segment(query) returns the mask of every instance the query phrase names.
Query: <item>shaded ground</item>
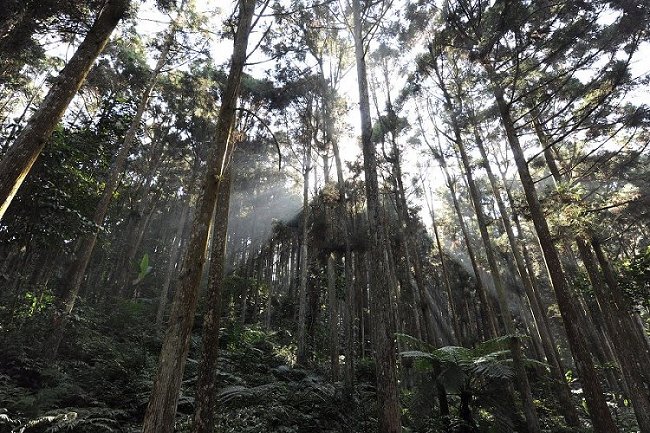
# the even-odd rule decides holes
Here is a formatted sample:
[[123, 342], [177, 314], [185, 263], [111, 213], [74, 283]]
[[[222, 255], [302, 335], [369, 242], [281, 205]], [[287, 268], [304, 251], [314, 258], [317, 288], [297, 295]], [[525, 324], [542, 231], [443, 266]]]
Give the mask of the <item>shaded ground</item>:
[[[37, 314], [3, 329], [3, 344], [0, 353], [0, 432], [138, 432], [152, 384], [151, 380], [161, 343], [149, 319], [152, 307], [146, 303], [120, 302], [103, 311], [112, 311], [110, 316], [100, 315], [92, 308], [81, 306], [63, 343], [58, 361], [51, 363], [40, 358], [39, 344], [47, 330], [47, 314]], [[371, 431], [358, 421], [360, 414], [349, 410], [350, 405], [344, 404], [341, 385], [328, 383], [320, 372], [292, 368], [289, 364], [293, 350], [286, 333], [268, 333], [258, 329], [244, 328], [228, 328], [222, 334], [219, 379], [219, 424], [221, 432], [318, 432]], [[177, 431], [189, 431], [189, 420], [194, 408], [193, 389], [197, 371], [200, 330], [196, 328], [178, 407]], [[372, 408], [373, 388], [361, 386], [369, 391], [356, 396], [364, 411]], [[30, 339], [21, 339], [18, 335], [30, 335]]]

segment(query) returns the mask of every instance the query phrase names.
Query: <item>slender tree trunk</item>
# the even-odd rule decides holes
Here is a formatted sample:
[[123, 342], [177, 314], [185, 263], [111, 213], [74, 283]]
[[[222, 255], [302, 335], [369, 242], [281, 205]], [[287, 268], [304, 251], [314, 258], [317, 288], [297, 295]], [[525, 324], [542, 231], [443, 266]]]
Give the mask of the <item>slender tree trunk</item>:
[[[345, 188], [345, 183], [338, 143], [334, 138], [333, 134], [329, 134], [334, 156], [337, 178], [337, 187], [339, 195], [338, 210], [344, 226], [344, 241], [345, 245], [344, 268], [346, 291], [343, 312], [343, 331], [345, 364], [344, 369], [344, 382], [348, 401], [352, 401], [352, 391], [354, 372], [354, 362], [353, 358], [354, 354], [354, 338], [353, 334], [354, 322], [354, 284], [353, 261], [351, 243], [351, 224], [347, 208], [347, 200]], [[325, 110], [326, 124], [331, 125], [331, 113], [329, 107]]]
[[544, 258], [556, 296], [578, 372], [584, 388], [585, 397], [596, 433], [609, 433], [616, 432], [617, 428], [608, 409], [601, 386], [583, 335], [579, 327], [578, 313], [573, 303], [571, 291], [567, 284], [561, 262], [556, 249], [535, 188], [535, 184], [529, 171], [526, 159], [522, 150], [511, 115], [509, 106], [505, 100], [503, 91], [494, 78], [494, 72], [489, 63], [485, 62], [484, 66], [490, 77], [502, 122], [505, 129], [508, 141], [512, 150], [531, 215], [542, 249]]
[[506, 333], [513, 336], [510, 340], [510, 348], [513, 358], [513, 363], [517, 385], [523, 404], [527, 427], [529, 433], [541, 433], [538, 416], [534, 404], [531, 389], [523, 362], [523, 355], [519, 338], [514, 336], [516, 330], [506, 297], [505, 289], [490, 237], [487, 228], [487, 220], [481, 204], [480, 193], [474, 179], [470, 162], [461, 133], [460, 127], [456, 118], [451, 97], [447, 90], [443, 79], [440, 75], [435, 65], [434, 67], [439, 80], [439, 85], [445, 97], [446, 107], [451, 120], [456, 146], [460, 154], [461, 165], [464, 170], [480, 233], [482, 239], [496, 291], [500, 312]]
[[355, 54], [359, 92], [361, 123], [361, 140], [363, 153], [368, 221], [368, 235], [373, 267], [371, 274], [373, 327], [372, 325], [377, 379], [377, 393], [379, 413], [379, 433], [401, 433], [400, 409], [398, 395], [399, 391], [396, 370], [395, 326], [391, 305], [391, 289], [388, 284], [390, 271], [384, 257], [386, 243], [381, 215], [377, 174], [377, 163], [374, 145], [371, 140], [372, 131], [363, 36], [360, 0], [352, 0]]
[[274, 278], [275, 276], [275, 281], [279, 280], [280, 272], [280, 263], [275, 263], [276, 249], [278, 250], [278, 256], [280, 256], [279, 248], [282, 246], [276, 244], [272, 238], [270, 241], [269, 251], [266, 268], [267, 270], [266, 282], [267, 286], [267, 299], [265, 311], [264, 325], [267, 330], [271, 330], [272, 306], [272, 300], [275, 295]]
[[479, 307], [481, 312], [482, 324], [485, 332], [489, 338], [498, 336], [498, 329], [495, 317], [491, 307], [476, 256], [469, 234], [469, 231], [465, 223], [456, 192], [455, 186], [455, 182], [450, 175], [439, 143], [439, 147], [436, 153], [434, 153], [445, 176], [448, 189], [449, 189], [452, 201], [466, 246], [471, 265], [475, 275], [476, 282], [476, 286], [480, 301]]
[[201, 161], [198, 155], [196, 155], [193, 166], [191, 177], [189, 181], [187, 191], [173, 243], [170, 252], [170, 256], [164, 282], [161, 291], [159, 303], [156, 316], [156, 329], [162, 331], [163, 319], [168, 300], [170, 287], [177, 268], [181, 266], [179, 259], [183, 256], [179, 254], [183, 249], [187, 223], [191, 213], [191, 204], [192, 196], [194, 192]]
[[339, 331], [338, 323], [339, 319], [337, 290], [336, 279], [336, 260], [334, 254], [330, 253], [327, 258], [327, 283], [329, 310], [329, 334], [331, 378], [334, 383], [339, 380]]
[[442, 422], [443, 428], [443, 433], [448, 433], [451, 431], [450, 420], [450, 412], [448, 399], [446, 390], [443, 384], [438, 381], [437, 378], [439, 375], [439, 369], [434, 374], [435, 385], [436, 387], [436, 391], [439, 403], [439, 414]]
[[202, 357], [199, 365], [195, 396], [194, 433], [211, 433], [215, 431], [216, 377], [218, 355], [224, 269], [227, 240], [231, 178], [230, 168], [228, 166], [219, 183], [213, 232], [212, 250], [208, 281], [207, 310], [204, 316], [202, 340]]
[[239, 18], [234, 40], [234, 49], [231, 61], [230, 70], [223, 94], [213, 143], [207, 161], [207, 169], [198, 200], [188, 246], [181, 271], [160, 356], [152, 392], [145, 415], [143, 433], [172, 433], [182, 377], [189, 346], [192, 327], [194, 320], [202, 271], [206, 256], [206, 249], [212, 217], [218, 193], [218, 186], [225, 172], [227, 151], [231, 142], [241, 78], [246, 60], [246, 53], [255, 6], [255, 0], [239, 0]]
[[109, 0], [102, 9], [93, 25], [73, 56], [59, 75], [38, 109], [26, 126], [9, 149], [0, 163], [0, 221], [15, 195], [48, 141], [54, 129], [63, 116], [67, 107], [80, 88], [98, 55], [102, 52], [117, 24], [127, 12], [130, 0]]
[[176, 233], [172, 240], [172, 244], [170, 251], [169, 260], [164, 282], [160, 294], [160, 298], [157, 310], [156, 319], [156, 328], [160, 330], [163, 324], [163, 318], [168, 300], [170, 285], [177, 266], [179, 252], [182, 241], [182, 236], [186, 223], [190, 205], [190, 197], [188, 193], [185, 202], [182, 206], [180, 218], [179, 217]]
[[[134, 233], [133, 240], [130, 244], [126, 256], [126, 262], [130, 269], [136, 261], [136, 257], [142, 243], [144, 236], [148, 229], [153, 215], [156, 211], [156, 205], [159, 197], [155, 195], [147, 206], [150, 208], [143, 220], [139, 221], [135, 228]], [[137, 285], [134, 287], [134, 280], [131, 279], [127, 271], [125, 278], [125, 287], [129, 287], [133, 289], [133, 293], [131, 295], [132, 299], [138, 298], [140, 294]]]
[[[413, 225], [409, 214], [405, 191], [403, 184], [401, 164], [401, 155], [395, 137], [391, 137], [391, 158], [393, 185], [395, 196], [395, 204], [398, 217], [398, 230], [404, 263], [403, 270], [406, 288], [411, 294], [407, 297], [412, 299], [415, 314], [411, 314], [414, 318], [416, 336], [423, 341], [429, 341], [428, 331], [432, 328], [430, 319], [424, 299], [422, 281], [418, 276], [420, 266], [418, 262], [417, 248], [415, 243]], [[416, 277], [411, 274], [412, 267]]]
[[460, 431], [463, 433], [471, 433], [477, 431], [476, 426], [471, 410], [470, 404], [473, 399], [473, 395], [467, 391], [460, 391], [460, 401], [459, 414], [460, 418], [464, 421], [465, 425], [463, 425]]
[[455, 341], [456, 344], [463, 345], [463, 336], [455, 302], [455, 299], [452, 290], [446, 261], [444, 257], [444, 253], [441, 242], [435, 214], [432, 206], [427, 197], [427, 192], [422, 178], [420, 178], [423, 188], [426, 204], [428, 208], [432, 222], [432, 227], [439, 258], [441, 265], [443, 280], [448, 300], [449, 313], [452, 319]]
[[[527, 246], [527, 241], [524, 235], [523, 227], [521, 225], [520, 220], [514, 205], [515, 202], [510, 190], [507, 185], [508, 183], [505, 176], [505, 172], [500, 169], [500, 175], [508, 200], [510, 204], [512, 221], [514, 222], [517, 233], [517, 238], [521, 246], [521, 251], [527, 272], [530, 277], [530, 281], [533, 287], [533, 294], [540, 309], [542, 319], [545, 324], [545, 328], [549, 330], [549, 336], [553, 336], [549, 319], [546, 313], [546, 307], [541, 297], [542, 290], [535, 277], [534, 263]], [[555, 357], [563, 371], [565, 370], [559, 353], [557, 347], [557, 343], [550, 347], [554, 352]]]
[[[304, 149], [303, 180], [303, 199], [302, 222], [302, 237], [300, 257], [300, 276], [299, 299], [298, 330], [298, 341], [297, 362], [302, 365], [306, 365], [308, 360], [306, 335], [307, 325], [307, 295], [309, 271], [309, 251], [308, 244], [310, 217], [309, 188], [309, 176], [311, 169], [312, 155], [311, 142], [311, 132]], [[311, 122], [311, 109], [308, 109], [308, 122]]]
[[544, 312], [538, 301], [539, 295], [535, 293], [535, 289], [532, 277], [527, 271], [525, 263], [517, 244], [512, 225], [510, 221], [509, 214], [501, 197], [497, 181], [491, 168], [483, 142], [478, 129], [478, 124], [474, 123], [476, 143], [483, 160], [483, 166], [486, 170], [489, 180], [509, 242], [516, 263], [516, 267], [525, 290], [532, 312], [534, 321], [539, 332], [542, 346], [556, 384], [555, 388], [562, 413], [568, 425], [574, 427], [580, 426], [580, 422], [576, 408], [572, 401], [569, 385], [566, 381], [565, 371], [561, 364], [554, 339], [544, 318]]

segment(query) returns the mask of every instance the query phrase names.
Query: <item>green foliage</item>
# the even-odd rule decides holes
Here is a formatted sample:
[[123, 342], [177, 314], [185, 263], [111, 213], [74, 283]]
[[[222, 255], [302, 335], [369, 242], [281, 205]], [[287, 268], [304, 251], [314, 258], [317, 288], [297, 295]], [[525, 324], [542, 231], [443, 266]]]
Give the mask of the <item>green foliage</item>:
[[650, 246], [632, 258], [622, 262], [620, 267], [622, 272], [622, 278], [620, 282], [622, 288], [632, 301], [639, 305], [643, 305], [646, 309], [650, 309]]
[[149, 264], [149, 255], [145, 253], [142, 258], [139, 264], [139, 268], [137, 278], [131, 283], [134, 285], [139, 283], [151, 272], [153, 268]]
[[82, 433], [107, 433], [120, 432], [124, 431], [120, 426], [119, 419], [124, 415], [123, 411], [119, 410], [96, 408], [72, 411], [58, 410], [54, 411], [35, 419], [31, 420], [22, 426], [19, 431], [22, 433], [54, 433], [59, 432]]
[[[479, 416], [479, 424], [483, 424], [482, 431], [512, 431], [510, 412], [517, 409], [508, 406], [503, 396], [514, 377], [509, 348], [513, 338], [521, 338], [521, 335], [506, 335], [482, 342], [471, 348], [455, 346], [447, 346], [435, 348], [408, 335], [398, 334], [398, 339], [415, 349], [400, 352], [404, 365], [412, 361], [415, 369], [431, 379], [432, 383], [427, 386], [441, 386], [450, 400], [450, 405], [458, 401], [458, 396], [469, 395], [473, 397], [471, 404]], [[452, 418], [450, 421], [452, 430], [461, 428], [465, 420]]]
[[50, 325], [51, 311], [47, 309], [35, 311], [33, 315], [26, 318], [19, 330], [4, 329], [2, 348], [0, 352], [0, 407], [6, 408], [9, 417], [23, 421], [23, 425], [32, 425], [24, 431], [125, 432], [124, 426], [139, 419], [145, 407], [151, 384], [150, 379], [159, 349], [159, 342], [151, 325], [152, 311], [148, 305], [132, 301], [107, 301], [102, 310], [110, 313], [102, 313], [81, 303], [71, 321], [60, 350], [59, 359], [55, 364], [41, 359], [40, 345]]
[[[443, 370], [437, 378], [447, 388], [459, 392], [461, 388], [472, 383], [500, 381], [509, 381], [515, 376], [510, 365], [511, 360], [506, 356], [510, 354], [508, 347], [511, 338], [521, 338], [517, 335], [511, 336], [501, 336], [481, 343], [471, 349], [457, 346], [446, 346], [431, 350], [416, 350], [404, 351], [399, 354], [404, 358], [411, 358], [415, 360], [416, 367], [424, 371], [437, 370]], [[399, 338], [405, 341], [414, 342], [413, 337], [401, 334]]]

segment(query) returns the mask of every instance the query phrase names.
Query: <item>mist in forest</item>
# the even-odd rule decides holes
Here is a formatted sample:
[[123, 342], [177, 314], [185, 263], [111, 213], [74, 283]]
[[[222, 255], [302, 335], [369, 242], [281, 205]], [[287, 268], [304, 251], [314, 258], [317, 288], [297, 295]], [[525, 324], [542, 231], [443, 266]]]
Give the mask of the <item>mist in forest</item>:
[[297, 230], [299, 223], [299, 219], [302, 208], [302, 200], [295, 187], [286, 179], [281, 178], [275, 183], [265, 183], [260, 190], [256, 187], [243, 191], [233, 191], [231, 199], [231, 214], [229, 220], [229, 231], [232, 238], [230, 243], [234, 249], [238, 247], [234, 239], [246, 240], [247, 245], [260, 246], [267, 242], [271, 237], [276, 224], [281, 224], [292, 227]]

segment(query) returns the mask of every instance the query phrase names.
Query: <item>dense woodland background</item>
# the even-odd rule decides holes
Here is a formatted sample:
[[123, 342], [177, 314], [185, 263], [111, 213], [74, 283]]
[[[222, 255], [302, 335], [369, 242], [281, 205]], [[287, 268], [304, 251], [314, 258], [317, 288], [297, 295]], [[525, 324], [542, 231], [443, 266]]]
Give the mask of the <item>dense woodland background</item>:
[[315, 0], [204, 2], [189, 0], [1, 0], [0, 9], [0, 432], [9, 432], [513, 432], [650, 432], [650, 112], [647, 103], [650, 63], [650, 4], [641, 0]]

